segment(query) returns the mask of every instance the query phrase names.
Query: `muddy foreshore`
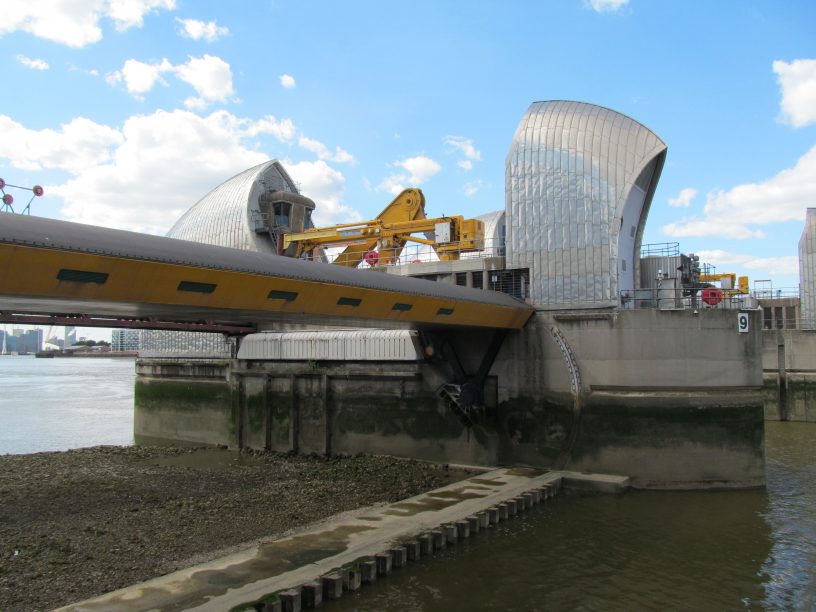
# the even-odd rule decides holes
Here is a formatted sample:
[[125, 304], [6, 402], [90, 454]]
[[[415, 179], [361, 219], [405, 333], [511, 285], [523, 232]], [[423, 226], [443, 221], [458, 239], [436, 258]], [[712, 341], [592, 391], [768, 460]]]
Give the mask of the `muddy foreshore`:
[[96, 447], [63, 452], [0, 456], [0, 610], [8, 612], [50, 609], [142, 581], [215, 557], [236, 546], [283, 533], [337, 513], [380, 502], [391, 502], [438, 487], [462, 476], [429, 464], [383, 457], [361, 456], [328, 459], [265, 453], [235, 453], [224, 450], [141, 447]]

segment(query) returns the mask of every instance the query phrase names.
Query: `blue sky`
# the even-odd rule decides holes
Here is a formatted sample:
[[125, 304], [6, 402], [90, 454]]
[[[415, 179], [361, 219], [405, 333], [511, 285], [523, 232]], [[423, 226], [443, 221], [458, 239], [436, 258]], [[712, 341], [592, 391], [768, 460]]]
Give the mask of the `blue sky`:
[[[420, 186], [426, 194], [429, 214], [479, 214], [504, 207], [504, 160], [517, 124], [532, 100], [573, 99], [603, 105], [629, 115], [655, 131], [669, 145], [668, 157], [647, 224], [644, 242], [679, 241], [684, 252], [698, 252], [721, 271], [732, 271], [788, 288], [798, 285], [797, 245], [807, 205], [816, 207], [816, 3], [641, 0], [564, 0], [557, 2], [400, 2], [119, 0], [5, 0], [0, 32], [4, 93], [0, 111], [0, 176], [13, 185], [43, 185], [47, 193], [32, 204], [34, 214], [162, 234], [184, 210], [225, 179], [270, 157], [282, 160], [308, 196], [317, 200], [319, 224], [373, 217], [401, 186]], [[18, 205], [28, 200], [25, 192], [9, 189]]]

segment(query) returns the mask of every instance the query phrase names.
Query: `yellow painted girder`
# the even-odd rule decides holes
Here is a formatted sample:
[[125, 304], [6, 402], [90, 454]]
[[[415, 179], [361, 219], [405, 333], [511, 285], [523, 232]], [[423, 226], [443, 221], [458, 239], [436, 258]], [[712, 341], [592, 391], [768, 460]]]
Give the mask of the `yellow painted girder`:
[[[93, 302], [131, 304], [185, 306], [195, 310], [213, 309], [215, 321], [219, 310], [255, 311], [261, 313], [301, 314], [315, 319], [345, 317], [424, 324], [520, 329], [532, 314], [532, 309], [525, 304], [509, 307], [469, 301], [234, 271], [78, 252], [0, 243], [0, 295], [28, 298], [80, 300], [88, 303], [89, 315], [104, 315], [109, 313], [93, 311]], [[108, 274], [107, 280], [102, 284], [58, 280], [57, 275], [62, 268]], [[178, 290], [182, 281], [216, 285], [212, 294]], [[270, 291], [296, 293], [294, 300], [269, 299]], [[340, 304], [357, 301], [357, 306]], [[397, 304], [403, 305], [404, 310], [394, 309]]]
[[[420, 189], [405, 189], [374, 220], [316, 228], [284, 236], [284, 250], [294, 243], [296, 247], [295, 258], [318, 247], [346, 245], [345, 249], [334, 259], [333, 264], [357, 268], [366, 253], [380, 246], [380, 262], [387, 264], [399, 257], [407, 241], [414, 241], [433, 246], [442, 260], [457, 260], [460, 253], [484, 249], [484, 227], [482, 221], [474, 219], [465, 220], [462, 216], [427, 218], [424, 211], [425, 199]], [[430, 240], [413, 238], [410, 234], [434, 231], [436, 224], [442, 222], [453, 222], [461, 234], [460, 240], [450, 243], [443, 244]]]

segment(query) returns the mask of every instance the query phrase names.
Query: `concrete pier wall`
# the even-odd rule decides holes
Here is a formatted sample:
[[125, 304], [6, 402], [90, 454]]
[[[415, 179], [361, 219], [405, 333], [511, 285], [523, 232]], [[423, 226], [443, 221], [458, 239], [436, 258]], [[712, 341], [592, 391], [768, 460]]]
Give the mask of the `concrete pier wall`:
[[762, 331], [763, 391], [765, 419], [772, 420], [816, 422], [816, 330], [786, 329]]
[[[192, 360], [168, 363], [144, 358], [137, 363], [136, 422], [137, 441], [143, 437], [307, 453], [378, 453], [473, 465], [523, 465], [627, 474], [637, 487], [755, 486], [764, 483], [761, 333], [739, 334], [734, 312], [711, 312], [699, 317], [689, 312], [637, 310], [616, 312], [539, 313], [524, 330], [507, 336], [486, 384], [487, 419], [469, 429], [435, 393], [452, 375], [446, 362], [330, 362], [225, 360], [204, 365]], [[490, 336], [463, 333], [448, 335], [467, 372], [475, 372]], [[752, 312], [753, 329], [759, 330], [758, 312]]]

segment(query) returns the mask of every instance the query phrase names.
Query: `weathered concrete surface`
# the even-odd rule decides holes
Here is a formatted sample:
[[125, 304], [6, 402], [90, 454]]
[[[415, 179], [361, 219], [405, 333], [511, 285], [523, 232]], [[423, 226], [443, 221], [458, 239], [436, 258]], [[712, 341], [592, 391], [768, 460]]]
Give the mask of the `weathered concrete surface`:
[[614, 475], [571, 472], [563, 472], [562, 486], [569, 489], [598, 492], [610, 494], [618, 494], [626, 491], [632, 483], [628, 477]]
[[177, 360], [155, 359], [148, 364], [142, 363], [136, 368], [140, 375], [136, 378], [135, 393], [134, 431], [137, 443], [166, 440], [176, 443], [181, 442], [216, 445], [236, 436], [233, 400], [229, 387], [226, 383], [229, 364], [228, 360]]
[[392, 563], [391, 549], [441, 525], [452, 525], [455, 533], [457, 523], [476, 513], [546, 485], [560, 486], [562, 482], [576, 483], [584, 489], [623, 491], [626, 487], [627, 478], [554, 472], [543, 473], [539, 470], [515, 468], [494, 470], [406, 500], [385, 506], [371, 507], [334, 518], [291, 536], [263, 544], [211, 562], [169, 574], [160, 578], [59, 609], [74, 612], [87, 612], [99, 610], [129, 612], [154, 609], [189, 609], [221, 611], [256, 601], [275, 593], [321, 582], [321, 577], [334, 574], [337, 569], [364, 558], [382, 560], [380, 578], [388, 573], [384, 566]]
[[[164, 371], [157, 372], [149, 359], [137, 362], [136, 434], [200, 442], [306, 453], [375, 453], [473, 465], [517, 465], [629, 474], [637, 487], [679, 488], [763, 485], [764, 481], [761, 311], [750, 311], [752, 333], [738, 333], [735, 311], [711, 311], [696, 315], [688, 311], [612, 311], [537, 313], [524, 329], [507, 337], [487, 380], [485, 394], [488, 416], [481, 424], [467, 428], [435, 392], [454, 375], [448, 362], [296, 362], [232, 361], [224, 368], [222, 380], [205, 379], [220, 388], [210, 396], [220, 398], [221, 413], [210, 399], [202, 398], [202, 416], [210, 425], [209, 432], [190, 422], [189, 403], [178, 399], [172, 386], [162, 401]], [[468, 373], [476, 371], [490, 338], [482, 333], [449, 333], [448, 337]], [[183, 366], [169, 380], [175, 384], [184, 379]], [[190, 365], [191, 383], [201, 379]], [[151, 400], [143, 410], [141, 397]]]
[[816, 330], [777, 329], [763, 331], [762, 359], [763, 363], [763, 394], [765, 419], [772, 420], [816, 422]]

